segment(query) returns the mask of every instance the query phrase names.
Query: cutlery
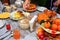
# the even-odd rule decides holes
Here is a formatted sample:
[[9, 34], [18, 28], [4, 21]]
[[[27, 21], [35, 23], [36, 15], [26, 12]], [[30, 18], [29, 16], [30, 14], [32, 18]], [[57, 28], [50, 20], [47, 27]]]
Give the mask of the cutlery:
[[13, 36], [13, 35], [12, 31], [11, 34], [4, 38], [3, 40], [7, 40]]
[[0, 37], [7, 33], [8, 32], [7, 30], [4, 34], [0, 35]]
[[11, 34], [11, 31], [8, 32], [2, 36], [0, 36], [0, 40], [4, 39], [6, 37]]

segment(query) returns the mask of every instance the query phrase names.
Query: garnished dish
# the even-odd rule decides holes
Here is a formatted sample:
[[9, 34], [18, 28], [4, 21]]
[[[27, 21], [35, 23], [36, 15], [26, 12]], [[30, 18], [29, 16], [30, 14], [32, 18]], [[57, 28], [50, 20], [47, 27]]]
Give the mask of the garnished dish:
[[10, 17], [10, 13], [8, 12], [4, 12], [0, 14], [0, 19], [5, 19]]
[[56, 34], [60, 34], [60, 19], [58, 18], [55, 19], [51, 21], [44, 21], [41, 25], [42, 28], [49, 33], [51, 33], [51, 35], [53, 31], [55, 35]]
[[10, 18], [14, 20], [18, 20], [24, 18], [24, 14], [20, 11], [14, 11], [16, 12], [12, 12], [10, 16]]
[[36, 10], [36, 5], [34, 4], [30, 4], [28, 8], [24, 9], [26, 11], [31, 12]]
[[44, 12], [40, 13], [38, 13], [37, 17], [38, 15], [37, 20], [40, 24], [41, 22], [41, 20], [47, 21], [48, 20], [52, 19], [52, 20], [56, 18], [56, 12], [54, 11], [48, 10], [44, 10]]
[[44, 9], [44, 12], [48, 17], [52, 17], [56, 16], [56, 12], [51, 10], [46, 9], [45, 11]]
[[54, 16], [56, 16], [56, 12], [54, 11], [48, 10], [44, 10], [44, 12], [40, 14], [38, 14], [38, 16], [37, 20], [40, 24], [41, 26], [46, 32], [51, 33], [52, 33], [53, 30], [54, 32], [54, 34], [60, 34], [60, 32], [59, 28], [60, 30], [59, 26], [60, 22], [60, 18], [56, 17]]

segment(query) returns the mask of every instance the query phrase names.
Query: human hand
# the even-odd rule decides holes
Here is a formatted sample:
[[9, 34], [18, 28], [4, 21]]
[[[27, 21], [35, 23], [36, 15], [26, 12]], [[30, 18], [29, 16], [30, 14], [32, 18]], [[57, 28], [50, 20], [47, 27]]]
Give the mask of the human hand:
[[23, 7], [25, 10], [28, 6], [29, 8], [30, 0], [25, 0], [25, 2], [23, 3]]

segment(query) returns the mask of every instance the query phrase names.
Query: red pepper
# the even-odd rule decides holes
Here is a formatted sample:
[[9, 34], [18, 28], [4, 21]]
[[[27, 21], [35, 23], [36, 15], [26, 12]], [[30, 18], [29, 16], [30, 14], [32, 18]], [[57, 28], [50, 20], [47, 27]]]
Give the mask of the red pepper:
[[6, 24], [6, 29], [8, 30], [12, 29], [11, 28], [10, 24]]

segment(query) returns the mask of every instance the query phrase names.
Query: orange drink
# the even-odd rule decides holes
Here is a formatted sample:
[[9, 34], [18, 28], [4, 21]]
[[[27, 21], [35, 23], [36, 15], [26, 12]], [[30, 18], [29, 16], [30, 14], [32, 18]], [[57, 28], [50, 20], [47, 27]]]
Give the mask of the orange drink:
[[14, 29], [16, 30], [13, 30], [13, 38], [17, 40], [20, 39], [20, 31], [18, 29]]

